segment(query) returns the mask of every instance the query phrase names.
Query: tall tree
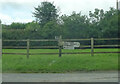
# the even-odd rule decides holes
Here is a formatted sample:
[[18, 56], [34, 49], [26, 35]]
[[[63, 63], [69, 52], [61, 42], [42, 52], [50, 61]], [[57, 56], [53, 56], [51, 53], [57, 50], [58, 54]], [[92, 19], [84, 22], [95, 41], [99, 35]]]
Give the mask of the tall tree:
[[89, 15], [91, 20], [91, 24], [92, 24], [90, 28], [92, 29], [90, 29], [91, 31], [91, 35], [89, 36], [93, 37], [98, 38], [108, 37], [106, 38], [110, 37], [109, 38], [113, 37], [113, 38], [118, 36], [118, 31], [117, 33], [118, 29], [118, 14], [119, 14], [117, 10], [113, 8], [110, 8], [110, 10], [105, 12], [103, 10], [95, 9], [95, 12], [93, 13], [90, 12]]
[[47, 23], [50, 21], [55, 20], [56, 20], [58, 16], [57, 12], [58, 14], [58, 9], [55, 7], [53, 3], [45, 1], [46, 2], [41, 2], [40, 6], [39, 4], [37, 8], [35, 8], [35, 12], [33, 14], [36, 19], [36, 20], [42, 27]]
[[[102, 33], [104, 28], [103, 25], [100, 25], [101, 20], [103, 20], [105, 16], [104, 10], [103, 9], [99, 10], [101, 9], [95, 9], [94, 13], [93, 14], [90, 10], [89, 15], [91, 24], [90, 25], [90, 31], [91, 29], [89, 37], [90, 36], [91, 37], [98, 38], [102, 37]], [[106, 21], [106, 23], [107, 23], [107, 22]]]

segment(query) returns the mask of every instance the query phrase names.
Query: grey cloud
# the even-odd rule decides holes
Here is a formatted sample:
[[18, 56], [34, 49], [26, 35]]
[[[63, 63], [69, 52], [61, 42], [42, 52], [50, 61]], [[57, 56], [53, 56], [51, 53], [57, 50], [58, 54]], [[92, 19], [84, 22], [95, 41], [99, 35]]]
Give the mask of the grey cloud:
[[2, 2], [4, 3], [0, 4], [0, 6], [2, 9], [6, 9], [10, 8], [15, 9], [21, 8], [21, 4], [13, 2]]
[[1, 3], [0, 4], [0, 8], [3, 10], [11, 9], [15, 10], [27, 8], [32, 8], [34, 4], [35, 3], [28, 3], [30, 2], [25, 3], [21, 3], [13, 2], [3, 2]]
[[[68, 15], [72, 13], [72, 11], [74, 11], [78, 12], [82, 11], [83, 14], [88, 14], [90, 10], [91, 11], [94, 11], [95, 7], [96, 8], [107, 10], [110, 8], [108, 7], [115, 7], [116, 5], [116, 1], [114, 0], [47, 0], [51, 2], [55, 1], [54, 2], [54, 3], [58, 8], [59, 6], [61, 14], [66, 14]], [[41, 2], [45, 0], [0, 0], [0, 13], [4, 15], [5, 14], [13, 18], [18, 18], [19, 16], [19, 18], [24, 20], [26, 18], [31, 18], [32, 14], [33, 10], [34, 12], [34, 7], [37, 7], [40, 3]], [[17, 20], [15, 19], [15, 21], [19, 21]], [[10, 21], [10, 20], [8, 21], [9, 23]], [[6, 20], [4, 20], [5, 21], [6, 23]], [[13, 21], [12, 19], [11, 22]], [[21, 19], [20, 21], [22, 21]]]

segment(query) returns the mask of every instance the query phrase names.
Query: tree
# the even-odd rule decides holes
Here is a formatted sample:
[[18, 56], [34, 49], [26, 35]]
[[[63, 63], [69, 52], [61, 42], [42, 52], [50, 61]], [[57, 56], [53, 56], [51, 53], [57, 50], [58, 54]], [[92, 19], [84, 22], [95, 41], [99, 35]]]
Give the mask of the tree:
[[35, 12], [33, 14], [36, 19], [36, 20], [42, 27], [47, 23], [50, 21], [55, 20], [57, 20], [58, 15], [57, 12], [58, 14], [58, 9], [55, 7], [53, 3], [45, 1], [46, 2], [42, 2], [40, 3], [42, 4], [37, 6], [39, 7], [35, 8]]
[[10, 26], [11, 29], [25, 29], [25, 23], [15, 23], [13, 22]]
[[29, 31], [33, 32], [41, 29], [39, 24], [33, 21], [31, 22], [30, 22], [26, 24], [26, 28], [24, 28], [28, 31]]
[[43, 37], [41, 37], [42, 33], [41, 29], [42, 29], [39, 24], [33, 21], [34, 22], [30, 22], [26, 24], [26, 30], [25, 28], [26, 33], [26, 37], [28, 38], [35, 39], [39, 39]]
[[120, 21], [118, 21], [120, 14], [120, 12], [117, 10], [113, 8], [109, 8], [111, 9], [105, 13], [105, 17], [102, 21], [101, 19], [100, 25], [103, 25], [104, 26], [103, 33], [103, 37], [112, 38], [110, 37], [114, 38], [118, 37], [118, 24], [119, 26], [118, 22]]
[[67, 38], [88, 38], [88, 33], [89, 29], [88, 31], [89, 27], [88, 29], [89, 25], [89, 21], [87, 17], [88, 16], [82, 15], [80, 14], [82, 13], [77, 13], [73, 12], [72, 15], [69, 16], [65, 15], [60, 18], [63, 20], [63, 28], [62, 26], [64, 33], [64, 37]]
[[[102, 32], [104, 27], [102, 26], [104, 25], [100, 25], [101, 20], [103, 20], [105, 16], [105, 14], [102, 8], [101, 10], [99, 9], [95, 9], [94, 13], [93, 14], [90, 10], [89, 15], [91, 24], [90, 25], [90, 37], [98, 38], [102, 37], [103, 32], [102, 34]], [[106, 23], [107, 23], [107, 22], [106, 21]]]
[[54, 39], [56, 35], [57, 36], [61, 35], [61, 29], [59, 24], [57, 23], [55, 22], [57, 21], [51, 21], [47, 23], [42, 30], [42, 34], [44, 38], [51, 39], [51, 38]]

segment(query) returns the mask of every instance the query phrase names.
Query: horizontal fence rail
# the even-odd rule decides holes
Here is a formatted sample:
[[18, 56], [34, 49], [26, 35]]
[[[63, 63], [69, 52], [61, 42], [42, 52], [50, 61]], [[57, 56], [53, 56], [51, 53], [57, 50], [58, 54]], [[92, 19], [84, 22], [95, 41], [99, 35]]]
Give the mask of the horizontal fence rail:
[[[60, 46], [30, 46], [30, 48], [38, 49], [41, 48], [46, 48], [44, 49], [49, 48], [58, 48]], [[13, 48], [18, 49], [24, 49], [28, 47], [24, 46], [3, 46], [3, 49], [7, 49], [7, 48], [9, 49]], [[95, 45], [93, 46], [97, 48], [98, 46], [99, 48], [102, 47], [120, 47], [120, 45]], [[92, 46], [89, 45], [81, 45], [81, 46], [77, 48], [88, 48]]]
[[61, 39], [64, 41], [88, 41], [92, 39], [90, 39]]
[[94, 47], [120, 47], [120, 45], [94, 45]]
[[94, 40], [120, 40], [120, 38], [94, 38]]
[[20, 42], [25, 41], [26, 42], [28, 40], [2, 40], [5, 41], [11, 42], [20, 41]]
[[[22, 40], [3, 40], [3, 42], [26, 42], [26, 46], [3, 46], [3, 48], [7, 49], [11, 48], [20, 49], [25, 49], [28, 51], [25, 53], [2, 53], [5, 54], [22, 55], [26, 55], [28, 59], [29, 57], [29, 55], [44, 55], [42, 54], [50, 55], [59, 54], [59, 56], [60, 58], [62, 54], [91, 54], [92, 57], [94, 54], [105, 53], [120, 53], [119, 51], [117, 52], [111, 52], [113, 51], [109, 52], [95, 52], [94, 49], [95, 48], [99, 47], [97, 48], [106, 47], [120, 47], [120, 45], [116, 44], [112, 45], [96, 45], [95, 46], [94, 41], [103, 41], [101, 40], [106, 41], [104, 40], [110, 41], [114, 40], [119, 41], [120, 39], [120, 38], [95, 38], [81, 39], [63, 39], [61, 38], [60, 40], [58, 39], [59, 40], [55, 39], [42, 39], [32, 40], [34, 39], [30, 40], [32, 39]], [[65, 42], [72, 41], [70, 42], [75, 41], [89, 41], [91, 42], [90, 45], [80, 45], [79, 49], [84, 48], [91, 48], [91, 52], [62, 52], [62, 47], [61, 45], [53, 46], [31, 46], [30, 43], [33, 42], [58, 42], [59, 45], [59, 41]], [[49, 49], [54, 48], [58, 49], [60, 50], [56, 53], [46, 53], [48, 52], [44, 53], [30, 53], [29, 49], [30, 49], [32, 48], [39, 49], [43, 48], [42, 49], [46, 48], [44, 49], [48, 48], [47, 49], [51, 48]]]
[[[64, 41], [88, 41], [92, 39], [90, 39], [61, 39]], [[120, 40], [120, 38], [94, 38], [94, 40]], [[37, 39], [33, 40], [29, 40], [32, 41], [58, 41], [55, 39], [43, 39], [35, 40]], [[26, 40], [2, 40], [5, 41], [28, 41]]]
[[[60, 53], [63, 54], [91, 54], [91, 52], [62, 52], [64, 53]], [[51, 54], [49, 55], [59, 54], [59, 52], [57, 53], [29, 53], [29, 55], [44, 55], [49, 54], [47, 55]], [[27, 55], [27, 53], [1, 53], [4, 54], [9, 54], [22, 55]], [[98, 54], [105, 53], [120, 53], [120, 52], [94, 52], [94, 54], [100, 53]]]

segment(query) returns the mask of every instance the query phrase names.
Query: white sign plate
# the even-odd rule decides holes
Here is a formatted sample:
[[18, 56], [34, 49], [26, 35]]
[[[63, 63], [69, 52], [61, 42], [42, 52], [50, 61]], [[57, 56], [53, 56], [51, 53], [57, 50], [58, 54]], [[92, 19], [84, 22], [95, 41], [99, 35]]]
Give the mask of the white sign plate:
[[80, 43], [78, 42], [64, 42], [63, 45], [63, 49], [74, 49], [75, 47], [79, 47], [80, 45]]
[[63, 46], [63, 49], [74, 49], [74, 46]]
[[80, 47], [80, 43], [78, 42], [74, 42], [74, 47]]

